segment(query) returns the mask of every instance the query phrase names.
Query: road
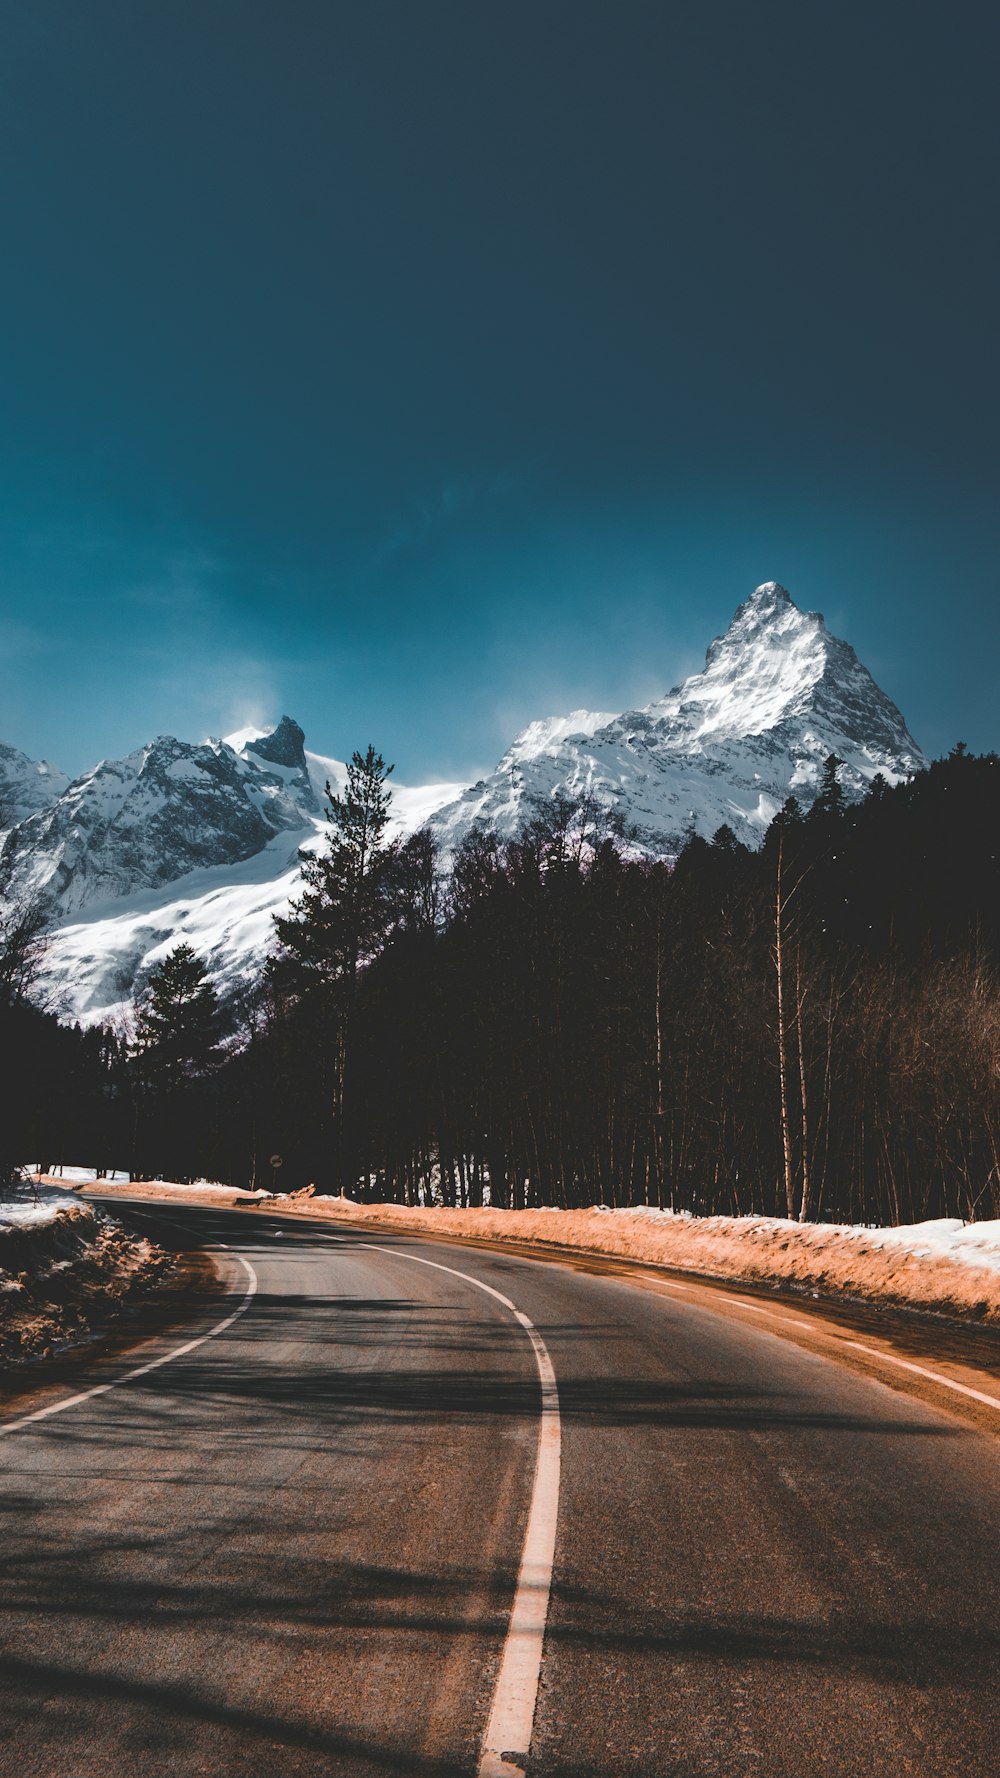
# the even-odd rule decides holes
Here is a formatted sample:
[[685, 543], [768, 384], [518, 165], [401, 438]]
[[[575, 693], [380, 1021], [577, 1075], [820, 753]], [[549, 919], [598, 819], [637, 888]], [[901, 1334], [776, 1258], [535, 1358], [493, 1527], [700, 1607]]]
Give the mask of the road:
[[539, 1343], [556, 1373], [561, 1451], [554, 1572], [531, 1580], [548, 1613], [527, 1773], [552, 1778], [903, 1778], [993, 1778], [1000, 1770], [1000, 1477], [996, 1439], [935, 1401], [918, 1399], [697, 1291], [645, 1290], [619, 1275], [422, 1238], [230, 1212], [116, 1204], [114, 1213], [182, 1244], [223, 1243], [220, 1291], [192, 1308], [189, 1324], [85, 1362], [74, 1380], [6, 1404], [0, 1470], [5, 1529], [0, 1594], [0, 1773], [14, 1778], [247, 1777], [476, 1774], [508, 1636], [529, 1514], [544, 1551], [546, 1503], [533, 1494], [540, 1421]]

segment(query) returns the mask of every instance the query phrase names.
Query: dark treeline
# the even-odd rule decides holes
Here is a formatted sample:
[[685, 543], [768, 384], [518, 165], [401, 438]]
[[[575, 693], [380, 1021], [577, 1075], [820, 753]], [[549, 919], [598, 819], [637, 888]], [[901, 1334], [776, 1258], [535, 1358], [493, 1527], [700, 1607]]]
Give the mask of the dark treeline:
[[[388, 775], [378, 755], [356, 756], [347, 792], [331, 799], [330, 848], [311, 865], [262, 986], [235, 1007], [227, 1051], [204, 998], [197, 1042], [183, 1016], [169, 1056], [148, 1024], [126, 1054], [111, 1039], [45, 1030], [52, 1090], [86, 1074], [93, 1104], [55, 1120], [80, 1162], [85, 1141], [137, 1172], [271, 1184], [268, 1156], [283, 1155], [281, 1182], [395, 1200], [504, 1205], [648, 1204], [694, 1210], [885, 1222], [1000, 1215], [1000, 760], [957, 750], [904, 786], [876, 782], [862, 804], [845, 804], [832, 759], [810, 810], [788, 803], [753, 853], [722, 828], [710, 842], [692, 835], [674, 865], [637, 860], [593, 808], [548, 804], [512, 843], [475, 831], [460, 848], [445, 882], [429, 834], [393, 846], [386, 838]], [[63, 1136], [37, 1134], [26, 1149], [58, 1148]], [[41, 1019], [12, 1002], [4, 1016]]]

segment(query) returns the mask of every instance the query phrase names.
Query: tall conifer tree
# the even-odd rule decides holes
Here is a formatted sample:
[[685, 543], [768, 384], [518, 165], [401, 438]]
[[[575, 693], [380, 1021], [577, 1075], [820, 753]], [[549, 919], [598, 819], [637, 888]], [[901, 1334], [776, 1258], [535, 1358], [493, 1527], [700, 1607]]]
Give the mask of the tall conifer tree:
[[333, 1040], [335, 1182], [342, 1192], [353, 1182], [352, 1147], [348, 1125], [348, 1082], [353, 1018], [360, 969], [379, 954], [394, 923], [398, 844], [386, 840], [391, 796], [387, 781], [393, 769], [370, 744], [364, 754], [354, 751], [342, 796], [326, 785], [328, 832], [325, 851], [302, 855], [304, 889], [286, 917], [274, 921], [281, 950], [274, 967], [276, 976], [301, 1000], [318, 1001], [324, 1017], [320, 1021]]

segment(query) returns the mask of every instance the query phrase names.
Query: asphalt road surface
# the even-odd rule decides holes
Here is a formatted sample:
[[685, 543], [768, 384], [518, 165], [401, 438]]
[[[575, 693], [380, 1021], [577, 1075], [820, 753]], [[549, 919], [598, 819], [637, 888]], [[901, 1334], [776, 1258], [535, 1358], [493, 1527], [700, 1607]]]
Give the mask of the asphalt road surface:
[[[435, 1774], [475, 1777], [504, 1655], [530, 1515], [544, 1545], [546, 1503], [534, 1488], [542, 1403], [539, 1341], [556, 1372], [562, 1457], [552, 1579], [528, 1577], [548, 1611], [527, 1773], [553, 1778], [991, 1778], [1000, 1773], [1000, 1472], [990, 1431], [783, 1336], [776, 1324], [691, 1292], [640, 1289], [624, 1277], [446, 1242], [231, 1212], [117, 1204], [113, 1213], [229, 1247], [219, 1258], [225, 1288], [194, 1306], [188, 1324], [82, 1364], [73, 1380], [6, 1404], [0, 1442], [0, 1773], [18, 1778]], [[124, 1382], [124, 1374], [187, 1345], [188, 1350]], [[76, 1393], [66, 1410], [24, 1420]]]

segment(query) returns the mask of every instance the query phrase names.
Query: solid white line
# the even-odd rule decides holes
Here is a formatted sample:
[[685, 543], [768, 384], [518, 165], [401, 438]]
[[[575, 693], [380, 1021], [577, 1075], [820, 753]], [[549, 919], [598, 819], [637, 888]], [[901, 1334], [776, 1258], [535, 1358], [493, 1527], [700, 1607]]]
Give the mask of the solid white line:
[[779, 1324], [815, 1332], [816, 1324], [804, 1317], [777, 1313], [772, 1309], [755, 1304], [723, 1294], [721, 1300], [755, 1313], [763, 1315]]
[[477, 1778], [522, 1778], [530, 1749], [551, 1588], [559, 1498], [561, 1434], [557, 1384], [549, 1354], [533, 1323], [507, 1296], [468, 1273], [397, 1249], [371, 1243], [356, 1243], [360, 1246], [452, 1274], [492, 1297], [510, 1311], [528, 1335], [532, 1345], [541, 1387], [542, 1403], [534, 1482], [516, 1590], [502, 1658], [480, 1757]]
[[926, 1367], [899, 1358], [894, 1355], [852, 1340], [848, 1340], [843, 1343], [875, 1358], [897, 1366], [978, 1401], [1000, 1412], [1000, 1398], [960, 1383]]
[[0, 1424], [0, 1438], [8, 1435], [131, 1382], [185, 1355], [228, 1329], [247, 1309], [258, 1288], [258, 1278], [253, 1266], [240, 1255], [233, 1255], [243, 1267], [249, 1279], [249, 1286], [239, 1306], [227, 1317], [205, 1333], [109, 1382], [98, 1385], [28, 1414]]
[[[876, 1359], [918, 1375], [935, 1383], [971, 1398], [1000, 1411], [1000, 1398], [960, 1383], [934, 1370], [898, 1357], [893, 1354], [850, 1339], [844, 1339], [843, 1344]], [[791, 1326], [803, 1327], [810, 1331], [815, 1331], [815, 1326], [804, 1318], [779, 1315], [772, 1311], [730, 1296], [724, 1296], [722, 1300], [737, 1306], [765, 1316], [773, 1321]]]

